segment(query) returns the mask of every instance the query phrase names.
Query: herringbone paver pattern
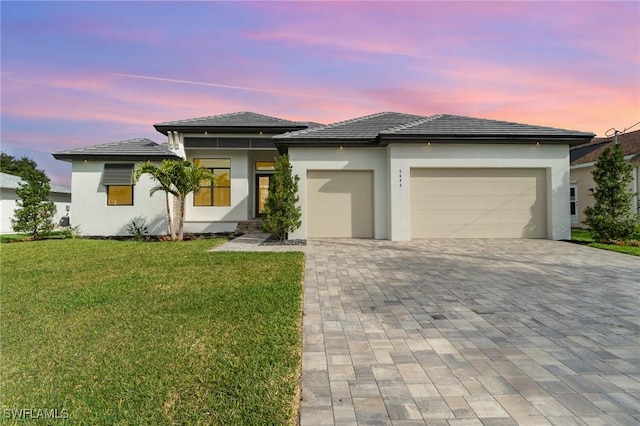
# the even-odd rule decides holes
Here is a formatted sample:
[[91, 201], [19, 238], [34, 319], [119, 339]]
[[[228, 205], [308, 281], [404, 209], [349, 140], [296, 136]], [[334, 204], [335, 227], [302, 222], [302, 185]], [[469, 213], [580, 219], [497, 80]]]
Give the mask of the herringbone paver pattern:
[[311, 240], [307, 246], [303, 333], [301, 425], [341, 424], [456, 425], [640, 424], [640, 258], [565, 243], [543, 240], [438, 240], [403, 242], [367, 240]]

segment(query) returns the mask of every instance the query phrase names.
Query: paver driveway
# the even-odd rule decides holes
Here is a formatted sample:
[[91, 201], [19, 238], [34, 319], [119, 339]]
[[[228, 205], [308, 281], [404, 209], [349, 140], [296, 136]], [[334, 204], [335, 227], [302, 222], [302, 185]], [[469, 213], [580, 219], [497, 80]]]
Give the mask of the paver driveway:
[[310, 240], [307, 247], [301, 413], [301, 426], [321, 424], [610, 424], [640, 424], [640, 258], [566, 243], [543, 240], [436, 240], [405, 242], [366, 240]]

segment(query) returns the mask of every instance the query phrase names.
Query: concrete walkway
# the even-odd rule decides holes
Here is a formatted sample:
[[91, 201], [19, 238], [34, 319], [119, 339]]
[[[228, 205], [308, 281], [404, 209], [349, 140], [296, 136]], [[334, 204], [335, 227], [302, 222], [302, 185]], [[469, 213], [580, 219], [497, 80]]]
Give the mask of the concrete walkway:
[[367, 240], [309, 240], [306, 251], [303, 334], [301, 425], [347, 424], [378, 425], [497, 425], [520, 424], [527, 425], [640, 424], [640, 258], [561, 242], [542, 240], [438, 240], [402, 242]]
[[269, 238], [270, 234], [245, 234], [214, 248], [209, 251], [240, 251], [263, 252], [305, 251], [306, 246], [300, 245], [293, 245], [289, 246], [285, 245], [271, 245], [261, 246], [260, 244]]

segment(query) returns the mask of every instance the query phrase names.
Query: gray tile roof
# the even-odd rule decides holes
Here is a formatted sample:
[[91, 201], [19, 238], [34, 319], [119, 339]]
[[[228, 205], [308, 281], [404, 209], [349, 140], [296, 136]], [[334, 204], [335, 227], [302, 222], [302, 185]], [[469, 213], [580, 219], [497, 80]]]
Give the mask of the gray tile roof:
[[291, 121], [246, 111], [211, 116], [174, 121], [153, 124], [157, 131], [165, 133], [170, 130], [187, 130], [192, 129], [195, 131], [206, 130], [207, 128], [216, 129], [241, 129], [245, 128], [270, 130], [268, 129], [277, 129], [277, 131], [282, 131], [295, 130], [308, 127], [308, 123]]
[[430, 139], [456, 141], [497, 141], [536, 140], [548, 142], [567, 143], [573, 145], [583, 143], [596, 136], [592, 133], [501, 121], [442, 114], [430, 116], [421, 116], [391, 112], [383, 112], [324, 126], [297, 131], [272, 137], [280, 149], [285, 146], [301, 144], [308, 146], [323, 146], [352, 141], [354, 146], [361, 145], [385, 145], [392, 142]]
[[413, 122], [424, 117], [416, 115], [393, 112], [382, 112], [323, 126], [306, 129], [274, 136], [274, 141], [299, 140], [337, 140], [346, 141], [350, 140], [367, 141], [375, 139], [381, 131], [399, 126], [405, 124]]
[[178, 158], [178, 156], [169, 150], [166, 144], [161, 145], [147, 138], [137, 138], [128, 140], [63, 151], [54, 152], [53, 155], [56, 159], [63, 160], [70, 160], [82, 158], [91, 158], [114, 159], [120, 158], [133, 159], [149, 159]]
[[[20, 177], [4, 173], [0, 173], [0, 188], [15, 189], [24, 181]], [[50, 192], [55, 193], [71, 193], [71, 189], [66, 187], [55, 185], [50, 185]]]
[[570, 136], [595, 137], [593, 133], [570, 130], [511, 122], [468, 117], [445, 114], [440, 114], [420, 119], [414, 122], [381, 131], [381, 135], [387, 136], [396, 135], [413, 135], [433, 137], [438, 136], [456, 137], [461, 136], [465, 137], [472, 136], [497, 136], [510, 137], [514, 136], [537, 137], [563, 137]]

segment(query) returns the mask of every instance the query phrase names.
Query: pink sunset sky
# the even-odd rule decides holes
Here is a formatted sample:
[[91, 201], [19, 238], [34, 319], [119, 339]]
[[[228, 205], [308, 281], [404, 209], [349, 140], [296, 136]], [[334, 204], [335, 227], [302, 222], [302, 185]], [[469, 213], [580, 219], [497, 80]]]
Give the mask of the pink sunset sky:
[[154, 123], [240, 111], [251, 111], [287, 119], [329, 123], [382, 111], [394, 111], [424, 115], [446, 113], [587, 131], [603, 136], [610, 128], [622, 130], [640, 121], [640, 2], [112, 2], [1, 2], [1, 150], [12, 155], [33, 157], [56, 184], [70, 185], [71, 165], [54, 159], [50, 152], [141, 137], [165, 143], [165, 137], [152, 128]]

